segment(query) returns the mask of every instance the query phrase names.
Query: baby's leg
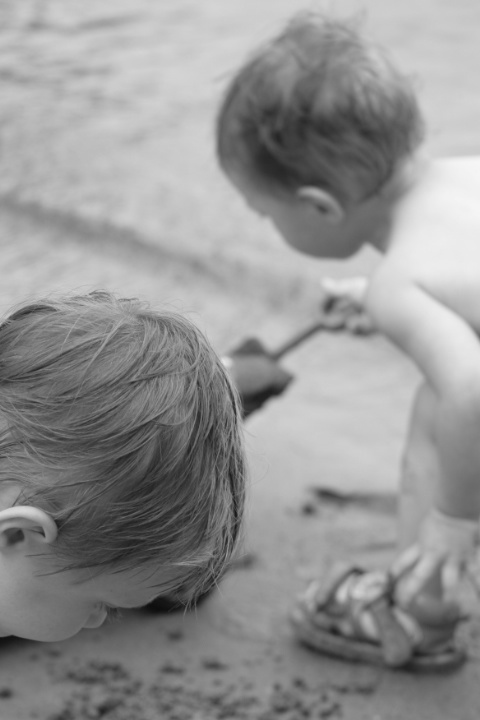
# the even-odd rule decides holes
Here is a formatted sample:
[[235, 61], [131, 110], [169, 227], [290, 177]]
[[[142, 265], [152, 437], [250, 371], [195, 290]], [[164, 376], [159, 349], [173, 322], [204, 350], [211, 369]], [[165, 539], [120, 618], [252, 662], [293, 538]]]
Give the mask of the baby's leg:
[[433, 392], [427, 384], [422, 384], [417, 392], [412, 410], [409, 428], [402, 463], [400, 483], [400, 492], [398, 512], [398, 547], [401, 552], [416, 542], [419, 529], [423, 519], [433, 504], [433, 493], [438, 472], [438, 459], [433, 434], [433, 430], [436, 407], [436, 399]]
[[[336, 578], [324, 578], [312, 584], [299, 601], [293, 617], [294, 624], [298, 637], [308, 645], [322, 652], [331, 653], [334, 647], [338, 656], [352, 659], [354, 651], [362, 657], [361, 648], [365, 646], [365, 658], [372, 652], [371, 648], [377, 644], [392, 651], [394, 656], [405, 649], [405, 637], [408, 645], [409, 662], [420, 658], [419, 663], [431, 661], [431, 668], [440, 668], [444, 660], [453, 659], [451, 666], [464, 661], [465, 653], [456, 646], [453, 636], [461, 613], [455, 604], [445, 602], [442, 596], [439, 573], [427, 584], [413, 602], [402, 602], [403, 577], [395, 584], [395, 603], [391, 604], [389, 579], [387, 572], [361, 571], [351, 569], [340, 571]], [[439, 466], [434, 438], [437, 400], [428, 385], [423, 385], [417, 393], [413, 407], [403, 462], [399, 502], [399, 552], [416, 543], [422, 522], [432, 506]], [[375, 604], [372, 599], [381, 587], [385, 579], [388, 615], [380, 622], [372, 610]]]
[[[434, 439], [434, 426], [437, 409], [435, 394], [425, 382], [417, 392], [413, 406], [402, 464], [398, 516], [398, 549], [400, 553], [416, 542], [422, 522], [426, 515], [433, 505], [434, 490], [439, 470], [438, 456]], [[442, 596], [440, 574], [432, 578], [421, 593], [424, 598], [440, 600]], [[398, 587], [401, 598], [401, 580]]]

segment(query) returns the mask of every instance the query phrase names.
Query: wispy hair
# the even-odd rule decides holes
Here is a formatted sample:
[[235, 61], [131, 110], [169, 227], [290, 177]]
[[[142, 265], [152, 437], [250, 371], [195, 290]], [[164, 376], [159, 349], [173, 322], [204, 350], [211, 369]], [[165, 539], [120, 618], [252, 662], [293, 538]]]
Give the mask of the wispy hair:
[[270, 192], [294, 191], [303, 186], [320, 186], [345, 203], [368, 198], [378, 192], [390, 178], [401, 162], [415, 150], [423, 138], [423, 121], [411, 81], [401, 74], [383, 52], [363, 37], [355, 20], [337, 20], [314, 12], [303, 12], [294, 16], [280, 34], [256, 50], [229, 82], [218, 112], [216, 128], [217, 154], [221, 165], [227, 173], [233, 169], [245, 173], [247, 178]]
[[239, 539], [243, 515], [246, 473], [238, 399], [228, 374], [207, 339], [188, 319], [174, 312], [155, 310], [135, 299], [123, 299], [99, 290], [88, 295], [44, 299], [14, 310], [0, 326], [0, 481], [14, 481], [22, 488], [16, 504], [36, 505], [52, 515], [60, 530], [52, 550], [60, 570], [91, 568], [94, 572], [140, 568], [155, 565], [177, 570], [183, 593], [190, 598], [206, 590], [216, 582], [231, 559]]

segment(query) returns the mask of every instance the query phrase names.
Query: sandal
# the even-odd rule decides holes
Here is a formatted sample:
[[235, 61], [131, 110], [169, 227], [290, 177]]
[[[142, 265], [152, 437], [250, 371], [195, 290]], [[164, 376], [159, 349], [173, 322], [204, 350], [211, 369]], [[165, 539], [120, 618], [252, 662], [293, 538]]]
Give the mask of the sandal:
[[466, 650], [454, 639], [455, 629], [462, 618], [458, 606], [452, 603], [419, 602], [404, 610], [395, 605], [393, 598], [394, 583], [388, 573], [367, 571], [353, 567], [336, 567], [324, 582], [316, 581], [310, 585], [293, 610], [291, 620], [296, 637], [304, 644], [320, 653], [353, 662], [360, 662], [424, 672], [431, 672], [456, 669], [466, 660]]

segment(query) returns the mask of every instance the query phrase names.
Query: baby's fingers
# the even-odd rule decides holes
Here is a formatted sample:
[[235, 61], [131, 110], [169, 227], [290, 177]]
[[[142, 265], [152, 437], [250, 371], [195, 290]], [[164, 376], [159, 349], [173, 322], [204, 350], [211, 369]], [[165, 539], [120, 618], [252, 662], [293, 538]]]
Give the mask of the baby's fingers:
[[401, 581], [398, 588], [398, 594], [401, 602], [407, 604], [413, 600], [421, 591], [427, 583], [438, 570], [439, 565], [441, 561], [438, 555], [430, 553], [421, 556], [417, 563], [405, 577]]
[[403, 552], [394, 562], [390, 570], [391, 575], [396, 581], [416, 564], [420, 556], [420, 549], [418, 545], [413, 545]]
[[446, 601], [455, 601], [458, 588], [459, 587], [463, 570], [462, 566], [458, 563], [448, 562], [442, 567], [441, 575], [444, 597]]

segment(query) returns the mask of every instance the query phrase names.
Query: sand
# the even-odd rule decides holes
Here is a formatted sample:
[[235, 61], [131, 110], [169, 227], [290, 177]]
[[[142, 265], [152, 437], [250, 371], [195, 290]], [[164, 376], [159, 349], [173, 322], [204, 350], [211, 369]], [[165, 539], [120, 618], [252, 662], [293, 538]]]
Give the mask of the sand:
[[[271, 348], [317, 317], [320, 278], [370, 272], [377, 260], [366, 252], [345, 265], [307, 260], [283, 246], [269, 227], [249, 214], [224, 181], [215, 165], [211, 131], [219, 94], [227, 76], [256, 40], [260, 40], [303, 3], [297, 1], [181, 0], [118, 0], [110, 5], [57, 0], [18, 3], [4, 0], [1, 7], [0, 68], [2, 95], [0, 206], [0, 311], [28, 296], [53, 291], [105, 287], [183, 310], [202, 326], [221, 352], [252, 334]], [[81, 720], [100, 717], [108, 720], [294, 720], [328, 718], [351, 720], [476, 720], [479, 716], [479, 616], [471, 596], [472, 618], [463, 629], [471, 659], [460, 672], [444, 677], [419, 677], [375, 667], [349, 665], [312, 653], [295, 642], [287, 619], [290, 607], [308, 579], [339, 558], [368, 566], [386, 565], [395, 549], [395, 490], [409, 404], [418, 380], [416, 370], [381, 337], [321, 334], [309, 340], [283, 361], [296, 378], [283, 397], [273, 400], [246, 422], [251, 482], [243, 562], [230, 572], [219, 589], [192, 613], [151, 614], [146, 611], [125, 612], [120, 620], [61, 643], [42, 644], [11, 638], [0, 644], [0, 720]], [[480, 147], [480, 110], [477, 83], [479, 6], [472, 0], [406, 0], [402, 3], [344, 1], [316, 4], [341, 13], [366, 8], [371, 32], [415, 75], [431, 130], [429, 145], [433, 153], [473, 153]], [[347, 494], [343, 503], [324, 488]]]

